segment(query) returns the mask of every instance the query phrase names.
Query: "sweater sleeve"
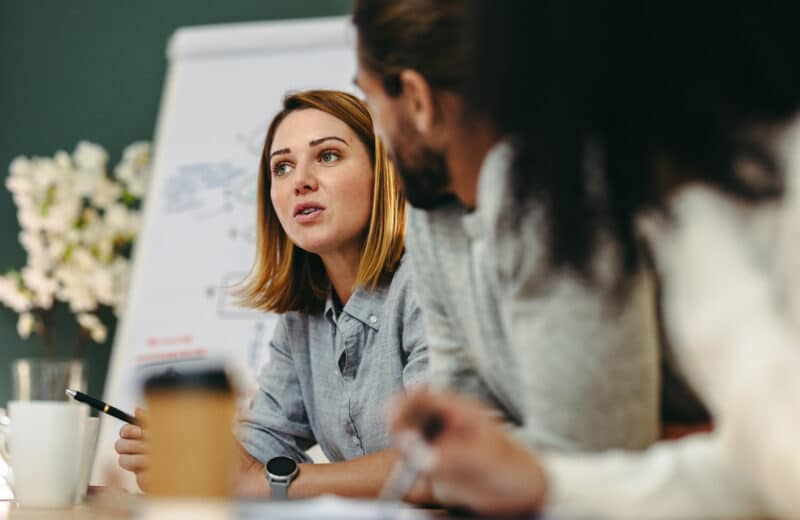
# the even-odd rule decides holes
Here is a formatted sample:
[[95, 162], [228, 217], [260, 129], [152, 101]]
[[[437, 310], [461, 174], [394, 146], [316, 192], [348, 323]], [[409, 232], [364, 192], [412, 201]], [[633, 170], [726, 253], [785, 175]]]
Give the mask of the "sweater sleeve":
[[454, 326], [447, 298], [448, 293], [442, 285], [441, 270], [448, 268], [437, 255], [438, 246], [430, 220], [437, 217], [423, 211], [411, 209], [409, 213], [407, 240], [407, 251], [412, 269], [413, 284], [418, 307], [425, 324], [428, 347], [430, 384], [435, 388], [444, 389], [450, 388], [486, 400], [491, 400], [491, 393], [486, 387], [465, 347], [466, 343], [461, 330]]

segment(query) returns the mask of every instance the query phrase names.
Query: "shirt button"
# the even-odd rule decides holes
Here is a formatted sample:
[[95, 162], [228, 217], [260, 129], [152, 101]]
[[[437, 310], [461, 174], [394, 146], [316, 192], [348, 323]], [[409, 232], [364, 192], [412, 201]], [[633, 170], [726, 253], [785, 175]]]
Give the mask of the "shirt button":
[[376, 315], [372, 314], [373, 315], [370, 315], [368, 319], [370, 323], [374, 324], [376, 323], [378, 319]]
[[352, 442], [354, 447], [358, 448], [360, 446], [360, 442], [359, 438], [355, 435], [354, 434], [351, 438]]

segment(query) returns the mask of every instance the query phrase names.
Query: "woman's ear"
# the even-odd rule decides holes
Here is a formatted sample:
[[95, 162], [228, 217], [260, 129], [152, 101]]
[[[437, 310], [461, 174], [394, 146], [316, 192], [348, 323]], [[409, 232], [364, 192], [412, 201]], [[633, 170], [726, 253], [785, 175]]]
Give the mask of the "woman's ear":
[[399, 78], [402, 86], [401, 95], [404, 99], [404, 108], [414, 126], [420, 134], [425, 135], [429, 133], [434, 123], [436, 109], [432, 90], [428, 82], [421, 74], [414, 70], [408, 69], [404, 69], [400, 74]]

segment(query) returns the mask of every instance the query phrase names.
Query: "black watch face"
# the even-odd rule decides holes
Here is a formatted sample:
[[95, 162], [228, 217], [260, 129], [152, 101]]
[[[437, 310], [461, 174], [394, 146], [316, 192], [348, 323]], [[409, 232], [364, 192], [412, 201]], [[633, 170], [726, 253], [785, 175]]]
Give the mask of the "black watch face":
[[288, 477], [294, 472], [298, 465], [291, 458], [281, 456], [279, 457], [274, 457], [267, 462], [267, 472], [276, 476]]

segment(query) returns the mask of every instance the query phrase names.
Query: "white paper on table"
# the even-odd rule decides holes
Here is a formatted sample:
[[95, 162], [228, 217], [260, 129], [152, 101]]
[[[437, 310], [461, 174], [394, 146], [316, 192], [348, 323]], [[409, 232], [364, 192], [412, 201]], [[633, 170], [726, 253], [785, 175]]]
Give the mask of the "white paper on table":
[[276, 501], [251, 501], [236, 503], [235, 519], [243, 520], [269, 518], [280, 518], [286, 520], [323, 520], [327, 519], [358, 520], [396, 519], [405, 520], [425, 520], [434, 518], [433, 514], [399, 502], [391, 502], [372, 500], [352, 499], [329, 495], [325, 495], [315, 498], [280, 502]]

